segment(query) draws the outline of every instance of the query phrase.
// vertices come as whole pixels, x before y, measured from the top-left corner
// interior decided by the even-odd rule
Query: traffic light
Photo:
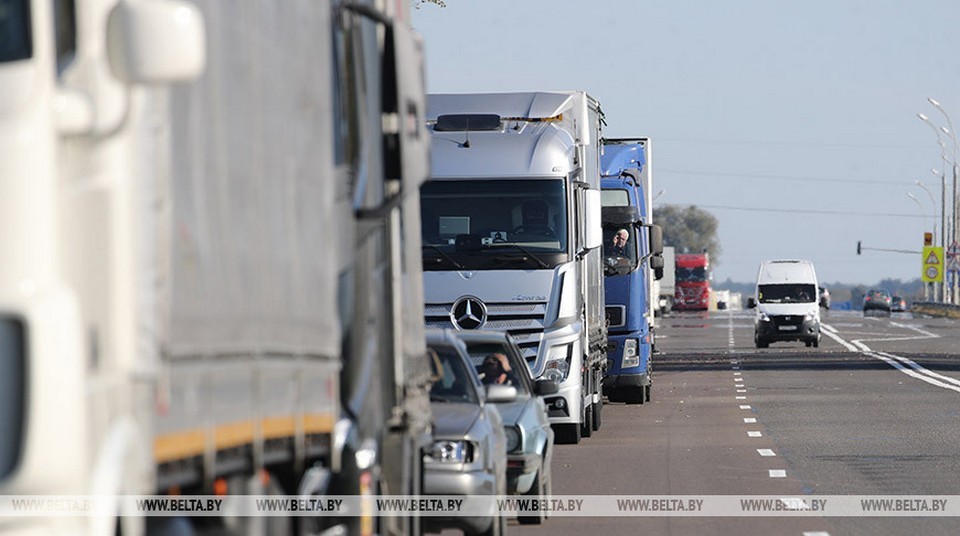
[[[925,232],[924,235],[924,246],[932,246],[933,236],[934,235],[930,232]]]
[[[861,241],[858,241],[857,246],[857,255],[861,255],[862,247]]]

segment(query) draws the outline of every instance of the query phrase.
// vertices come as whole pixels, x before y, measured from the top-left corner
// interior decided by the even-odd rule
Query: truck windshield
[[[501,269],[547,269],[566,261],[568,256],[567,194],[564,179],[507,179],[503,180],[436,180],[425,183],[421,188],[421,209],[424,263],[424,270]]]
[[[0,63],[17,61],[27,59],[32,56],[32,42],[30,30],[30,21],[28,0],[0,0]]]
[[[687,268],[677,267],[675,271],[675,280],[678,282],[702,282],[707,280],[707,273],[706,269],[702,267],[692,268]]]
[[[815,301],[817,294],[815,285],[809,284],[769,284],[769,285],[758,285],[758,299],[760,303],[811,303]]]
[[[638,260],[639,256],[637,251],[638,237],[635,227],[631,225],[623,226],[613,226],[604,224],[604,262],[607,268],[607,276],[624,272],[618,271],[623,268],[636,269],[639,265]]]

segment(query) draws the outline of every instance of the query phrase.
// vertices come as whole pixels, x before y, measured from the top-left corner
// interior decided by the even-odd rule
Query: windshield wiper
[[[548,269],[549,265],[529,250],[517,244],[511,243],[505,244],[497,244],[496,247],[511,247],[516,249],[524,253],[527,257],[505,257],[508,259],[521,259],[526,260],[528,257],[533,260],[543,269]]]
[[[446,260],[451,264],[457,269],[461,271],[465,267],[438,247],[433,245],[427,244],[423,244],[421,249],[428,248],[435,251],[440,254],[441,257]]]

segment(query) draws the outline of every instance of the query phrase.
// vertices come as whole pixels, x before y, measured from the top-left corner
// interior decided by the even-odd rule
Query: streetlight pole
[[[951,245],[957,242],[958,238],[957,222],[958,218],[957,183],[958,168],[957,163],[960,152],[960,147],[949,115],[937,100],[928,97],[928,102],[940,111],[947,121],[948,127],[941,127],[941,130],[949,135],[953,143],[954,150],[952,166],[952,177],[953,181],[952,188],[953,192],[952,213],[952,223],[953,231],[951,237]],[[958,279],[954,274],[950,296],[950,303],[957,303]],[[946,260],[946,249],[945,251],[945,262]]]
[[[912,192],[907,192],[906,195],[915,202],[918,206],[920,210],[923,221],[926,217],[926,212],[924,207],[922,203],[914,196]],[[930,297],[929,285],[925,284],[923,286],[923,297],[924,301],[928,301]],[[933,220],[934,222],[934,233],[935,235],[936,223],[935,225],[936,217],[936,208],[935,202],[933,206],[934,208]],[[920,181],[915,181],[921,185]]]
[[[946,220],[946,175],[944,169],[941,173],[933,172],[941,177],[941,248],[946,249],[946,237],[947,233]],[[941,157],[945,165],[946,159],[943,153],[943,149],[945,145],[942,140],[940,130],[930,121],[929,117],[922,113],[916,115],[926,124],[932,128],[937,138],[938,145],[941,147]],[[944,282],[940,284],[941,294],[940,294],[942,301],[946,301],[946,280],[944,277]],[[935,291],[934,300],[938,299]]]
[[[925,191],[930,199],[932,208],[933,236],[933,243],[936,243],[937,237],[938,236],[937,229],[937,225],[936,221],[937,217],[936,202],[932,193],[925,185],[921,180],[915,180],[915,184]],[[941,228],[941,232],[943,231]]]

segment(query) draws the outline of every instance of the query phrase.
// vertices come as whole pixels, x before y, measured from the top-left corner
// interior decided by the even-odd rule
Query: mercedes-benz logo
[[[470,296],[465,296],[460,298],[454,303],[450,313],[450,319],[456,329],[467,330],[477,329],[483,325],[486,320],[487,313],[487,309],[484,303],[477,298]]]

